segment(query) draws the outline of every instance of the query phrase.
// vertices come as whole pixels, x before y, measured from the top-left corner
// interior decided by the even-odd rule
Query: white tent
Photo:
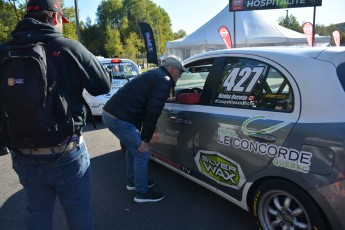
[[[229,6],[226,6],[222,11],[194,32],[183,38],[166,43],[168,54],[174,54],[184,59],[196,54],[212,50],[225,49],[226,47],[218,32],[219,27],[226,26],[231,34],[232,42],[236,41],[236,48],[240,47],[261,46],[289,46],[293,45],[304,46],[308,45],[305,35],[286,28],[270,21],[256,11],[244,11],[235,13],[236,31],[236,39],[234,36],[234,13],[229,11]],[[330,36],[315,36],[315,46],[327,46],[330,42]]]

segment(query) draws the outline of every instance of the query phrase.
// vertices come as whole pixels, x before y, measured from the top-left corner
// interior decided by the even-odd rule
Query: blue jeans
[[[147,182],[148,174],[148,162],[150,157],[150,153],[149,149],[146,153],[139,152],[138,149],[142,142],[140,133],[138,129],[132,124],[125,121],[120,120],[112,116],[105,112],[103,112],[102,115],[103,122],[114,135],[125,145],[126,149],[126,158],[127,174],[127,178],[130,182],[134,183],[136,192],[145,193],[148,188],[148,180]]]
[[[84,141],[74,149],[66,153],[61,160],[57,161],[57,156],[49,155],[31,156],[23,155],[13,152],[12,155],[13,167],[19,177],[20,182],[23,186],[27,197],[27,203],[25,223],[28,230],[48,230],[53,229],[52,218],[56,196],[58,197],[65,213],[68,225],[70,230],[89,230],[93,229],[92,212],[90,206],[90,157]]]

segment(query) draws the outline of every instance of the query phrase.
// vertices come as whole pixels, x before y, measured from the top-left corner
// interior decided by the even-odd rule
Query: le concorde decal
[[[281,167],[300,172],[305,173],[309,172],[311,163],[312,153],[304,151],[299,151],[295,149],[291,149],[280,146],[275,145],[248,139],[244,138],[239,138],[235,130],[231,129],[230,125],[220,124],[220,126],[218,129],[218,134],[217,143],[238,149],[240,149],[253,153],[271,157],[273,159],[272,163],[277,167]],[[248,124],[259,119],[266,119],[266,116],[257,116],[247,119],[242,126],[242,130],[245,135],[256,134],[265,134],[272,133],[284,127],[290,123],[288,122],[283,122],[277,125],[260,130],[251,130],[247,128]]]

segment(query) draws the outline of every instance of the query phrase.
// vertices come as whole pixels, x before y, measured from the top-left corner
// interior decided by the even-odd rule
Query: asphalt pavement
[[[135,230],[192,230],[196,229],[201,230],[252,230],[257,229],[255,221],[251,214],[234,205],[225,199],[154,162],[150,162],[150,177],[156,181],[155,190],[165,192],[166,196],[162,201],[155,203],[137,203],[133,201],[134,191],[126,191],[125,162],[124,156],[120,149],[119,141],[104,127],[98,119],[96,131],[89,123],[85,129],[83,135],[86,141],[91,157],[92,189],[92,207],[94,214],[95,230],[112,230],[116,229]],[[16,174],[13,170],[10,155],[0,157],[0,230],[20,230],[25,229],[24,223],[25,213],[25,194]],[[53,220],[54,224],[54,230],[64,230],[68,229],[63,211],[57,199]]]

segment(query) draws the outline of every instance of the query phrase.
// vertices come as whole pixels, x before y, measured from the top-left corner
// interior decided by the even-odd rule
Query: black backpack
[[[5,47],[6,54],[3,60],[0,64],[0,100],[2,111],[1,123],[4,129],[8,147],[14,149],[29,148],[31,149],[56,146],[61,143],[64,139],[74,134],[74,124],[69,103],[70,100],[65,92],[68,85],[63,83],[63,79],[59,78],[57,70],[52,58],[46,50],[46,45],[42,43],[30,44]]]

